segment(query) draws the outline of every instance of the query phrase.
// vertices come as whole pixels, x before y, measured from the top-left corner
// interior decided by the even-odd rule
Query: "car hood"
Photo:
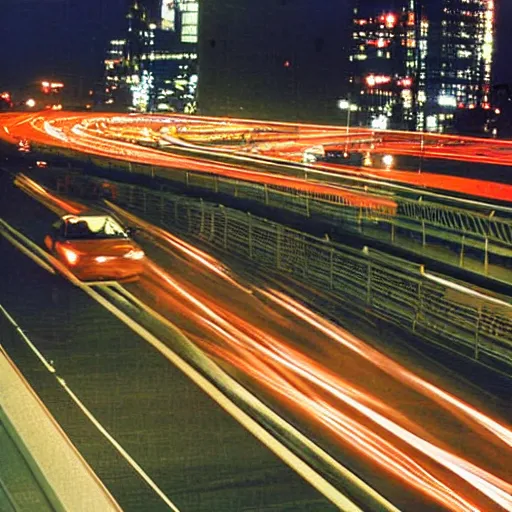
[[[68,240],[64,245],[75,250],[79,254],[85,256],[100,256],[119,257],[123,256],[132,250],[140,250],[140,247],[134,241],[123,239],[97,239],[93,240]]]

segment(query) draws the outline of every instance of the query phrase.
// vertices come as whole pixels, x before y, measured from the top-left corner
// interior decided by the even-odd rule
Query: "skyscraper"
[[[428,23],[427,79],[426,128],[436,130],[451,122],[456,108],[490,108],[490,94],[491,76],[494,46],[494,0],[438,0],[426,3],[423,8],[424,16]]]
[[[358,112],[357,118],[360,124],[382,127],[392,126],[398,128],[440,130],[449,127],[458,108],[490,108],[490,87],[493,51],[494,11],[494,0],[398,0],[391,2],[384,0],[356,1],[352,25],[352,42],[350,54],[352,97]]]
[[[416,121],[416,108],[418,95],[420,62],[425,61],[421,51],[420,36],[417,32],[415,2],[408,2],[398,7],[393,4],[387,5],[382,1],[380,6],[375,2],[360,2],[354,8],[354,16],[352,26],[352,41],[349,58],[351,71],[350,81],[351,85],[351,104],[355,106],[355,118],[357,123],[378,128],[414,128]]]
[[[197,1],[187,0],[164,0],[140,2],[135,0],[129,9],[127,16],[127,30],[124,37],[112,40],[105,62],[105,70],[107,103],[123,108],[127,102],[132,109],[143,112],[166,111],[193,113],[196,107],[197,69]]]

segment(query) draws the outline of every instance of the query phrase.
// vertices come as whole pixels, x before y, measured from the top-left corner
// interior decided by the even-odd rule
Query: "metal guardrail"
[[[400,243],[395,236],[397,231],[418,235],[422,240],[421,245],[426,246],[429,239],[457,247],[460,268],[466,266],[465,254],[468,248],[477,249],[483,256],[484,273],[487,274],[490,254],[508,257],[512,254],[512,218],[500,217],[488,207],[482,207],[475,210],[433,202],[431,194],[425,193],[426,200],[421,197],[417,200],[398,195],[390,195],[377,188],[363,188],[359,185],[346,188],[353,193],[381,195],[397,203],[396,212],[391,212],[385,208],[354,206],[341,195],[318,194],[299,190],[226,178],[213,174],[155,167],[123,161],[115,161],[76,153],[75,158],[104,168],[165,179],[185,186],[253,201],[308,217],[319,217],[335,226],[342,223],[344,227],[363,232],[366,237],[385,241],[381,233],[387,233],[387,242],[393,244]],[[374,228],[380,227],[378,237],[365,227]],[[54,150],[50,148],[50,152],[61,153],[58,148]],[[348,177],[339,177],[353,184]]]
[[[115,202],[142,214],[154,223],[166,227],[171,227],[260,266],[288,274],[300,281],[332,295],[363,313],[368,311],[408,330],[427,340],[486,364],[492,364],[496,361],[506,365],[512,365],[512,305],[505,303],[497,305],[495,299],[465,293],[426,278],[421,266],[371,250],[358,251],[314,237],[252,215],[200,201],[130,185],[119,185]]]
[[[399,205],[398,212],[398,216],[408,219],[427,223],[432,226],[441,227],[452,232],[485,240],[486,239],[512,248],[512,220],[500,218],[494,216],[495,212],[492,211],[487,215],[429,202],[408,200],[400,197],[397,201]]]

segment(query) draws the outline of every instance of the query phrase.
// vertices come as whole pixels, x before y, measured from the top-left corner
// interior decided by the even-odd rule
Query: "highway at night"
[[[31,151],[5,161],[0,172],[0,245],[2,253],[0,303],[32,342],[12,332],[0,342],[77,448],[124,510],[238,511],[247,510],[419,510],[483,511],[512,509],[512,417],[510,413],[511,320],[510,277],[512,190],[510,181],[361,167],[320,161],[304,164],[302,156],[308,148],[321,145],[395,156],[416,154],[421,144],[422,157],[479,165],[512,166],[512,143],[434,136],[427,141],[386,132],[354,131],[347,135],[344,128],[202,118],[61,113],[1,116],[0,137],[14,146],[28,144]],[[245,259],[227,230],[244,185],[265,187],[260,213],[269,205],[268,190],[311,199],[304,216],[314,226],[314,199],[327,206],[320,219],[343,224],[355,246],[343,248],[356,274],[360,240],[366,241],[361,255],[373,254],[373,241],[381,242],[368,270],[363,306],[344,304],[345,315],[327,306],[335,301],[333,255],[342,249],[334,244],[330,250],[330,287],[322,288],[306,262],[303,279],[279,269],[287,258],[278,226],[275,253],[262,253],[258,217],[246,213],[249,247]],[[52,224],[63,214],[77,215],[91,207],[102,209],[136,230],[134,237],[145,252],[143,272],[136,282],[80,282],[42,243]],[[203,174],[237,182],[230,207],[218,206],[193,196],[164,205],[169,198],[136,181],[144,172],[161,184],[184,171],[181,193]],[[406,330],[403,312],[391,309],[400,289],[417,285],[444,287],[437,302],[447,301],[447,313],[425,319],[418,312]],[[100,169],[90,182],[108,181],[117,161],[129,162],[107,184],[114,191],[107,196],[79,194],[72,185],[78,168]],[[461,360],[449,358],[423,347],[454,335],[471,347]],[[414,234],[399,254],[381,241],[379,228],[386,221],[391,241],[408,231]],[[377,301],[372,265],[388,275],[389,305]],[[468,318],[477,310],[476,337],[468,326],[456,334],[455,303]],[[447,274],[432,273],[407,255],[434,259],[437,252]],[[417,220],[425,201],[438,216]],[[132,190],[147,187],[139,204]],[[52,159],[68,162],[69,169],[52,165]],[[179,201],[186,205],[184,217],[178,217]],[[192,236],[192,223],[199,224],[199,236]],[[269,271],[269,258],[278,259],[276,268]],[[449,224],[451,216],[471,220]],[[130,179],[130,189],[121,184],[123,175]],[[285,248],[300,255],[303,246]],[[216,212],[226,221],[218,228]],[[475,276],[478,287],[464,281]],[[492,370],[491,356],[501,364]]]

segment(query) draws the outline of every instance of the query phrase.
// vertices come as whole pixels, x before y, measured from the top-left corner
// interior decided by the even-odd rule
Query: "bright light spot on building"
[[[436,131],[438,127],[438,121],[436,116],[435,115],[431,115],[426,117],[426,126],[427,130],[432,131]]]
[[[457,108],[457,99],[455,96],[445,95],[440,95],[438,98],[438,103],[440,106]]]
[[[397,19],[395,15],[393,14],[388,14],[385,19],[387,28],[391,28],[394,27],[396,25]]]
[[[371,120],[371,127],[375,129],[386,130],[388,127],[389,120],[387,116],[383,115],[381,115]]]
[[[382,75],[375,75],[371,74],[373,75],[368,75],[365,80],[367,85],[370,87],[373,87],[377,85],[382,85],[387,84],[391,82],[391,78],[390,76]]]
[[[388,154],[382,157],[382,162],[387,169],[390,169],[392,166],[394,162],[394,158],[392,155]]]
[[[36,103],[34,99],[31,98],[27,100],[25,104],[26,104],[27,107],[32,108],[36,105]]]

